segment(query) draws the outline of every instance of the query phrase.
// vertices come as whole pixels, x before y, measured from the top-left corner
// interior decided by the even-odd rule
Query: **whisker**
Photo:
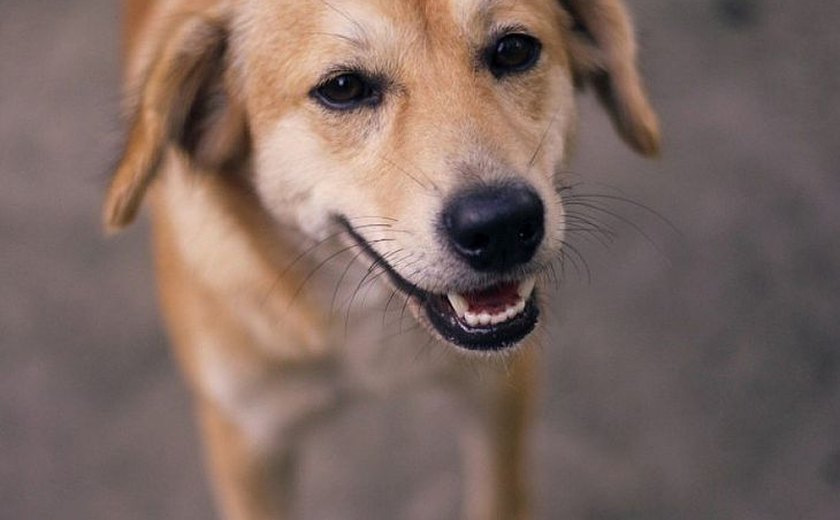
[[[564,266],[569,262],[577,275],[582,275],[584,272],[577,259],[569,254],[569,252],[565,250],[565,245],[563,250],[561,248],[560,254],[560,258]]]
[[[345,267],[337,282],[331,299],[330,308],[330,316],[333,316],[335,309],[335,305],[340,288],[344,280],[352,266],[361,255],[364,254],[364,249],[359,248],[359,250],[349,261]]]
[[[554,281],[554,285],[559,288],[560,282],[560,278],[559,280],[558,275],[553,262],[548,263],[548,267],[550,271]]]
[[[406,251],[400,247],[396,250],[391,252],[386,255],[383,255],[383,259],[386,260],[386,265],[380,266],[380,271],[371,277],[366,283],[368,285],[372,284],[373,282],[389,272],[388,266],[389,268],[397,270],[404,265],[401,263],[415,255],[410,252],[397,260],[392,262],[389,258]]]
[[[262,302],[264,306],[268,299],[282,279],[301,261],[326,243],[341,236],[345,231],[337,231],[318,241],[310,247],[305,250],[292,260],[292,262],[288,265],[278,274],[268,290]],[[355,227],[355,229],[361,229],[381,227],[381,224],[368,224]]]
[[[352,221],[359,220],[384,220],[394,222],[399,222],[399,220],[395,218],[382,216],[360,216],[356,217],[350,217],[346,219]]]
[[[670,220],[661,213],[646,205],[637,201],[621,196],[605,194],[583,193],[575,193],[570,196],[571,200],[578,199],[605,199],[624,203],[640,209],[651,215],[668,227],[676,234],[681,237],[684,236],[681,230]]]
[[[312,36],[326,36],[335,38],[349,43],[355,47],[359,47],[359,42],[345,35],[335,33],[325,32],[309,32],[305,35]],[[333,7],[334,11],[336,9]]]
[[[280,282],[297,263],[310,254],[314,253],[315,250],[327,242],[340,236],[343,232],[338,232],[334,233],[319,241],[299,254],[291,263],[280,272],[277,275],[267,291],[261,303],[264,306],[273,292],[277,287]]]
[[[552,116],[544,131],[541,136],[536,148],[531,157],[528,163],[527,168],[528,172],[534,165],[536,161],[537,157],[539,153],[543,148],[547,139],[550,130],[560,113],[561,113],[562,109],[558,109]]]
[[[438,185],[434,182],[433,177],[429,175],[421,168],[413,162],[407,159],[403,159],[406,163],[423,176],[432,186],[437,193],[442,193]]]
[[[360,35],[364,35],[365,31],[363,26],[346,12],[336,7],[326,0],[320,0],[323,4],[350,22],[356,29]]]
[[[414,357],[415,362],[420,361],[420,355],[429,355],[430,348],[435,340],[436,339],[433,335],[429,334],[426,342],[419,348],[417,350]],[[445,351],[444,349],[438,349],[436,352],[438,357],[433,357],[432,361],[436,362],[440,361],[441,357]],[[418,322],[417,328],[422,327]],[[433,352],[432,356],[436,355],[434,350]]]
[[[382,328],[385,329],[386,327],[387,316],[388,310],[393,300],[396,296],[398,292],[398,289],[393,289],[387,301],[383,310],[382,321]]]
[[[603,240],[611,244],[617,238],[618,234],[613,228],[605,223],[601,220],[594,217],[575,216],[569,220],[575,224],[572,226],[564,228],[566,230],[581,233],[587,232],[593,235],[598,235],[599,240]]]
[[[300,295],[307,284],[313,278],[316,273],[331,261],[347,251],[360,247],[356,244],[351,244],[351,245],[344,247],[326,258],[317,264],[317,266],[310,271],[296,290],[289,303],[290,307],[296,299]],[[373,243],[390,242],[394,239],[381,239],[370,242]]]
[[[553,279],[552,271],[554,270],[554,263],[551,264],[542,271],[541,271],[537,277],[539,283],[547,286],[552,285],[557,289],[560,285],[560,281],[555,278]]]
[[[390,165],[405,175],[416,183],[425,190],[430,190],[430,188],[424,184],[418,179],[410,173],[407,170],[385,156],[384,155],[380,155],[381,158]]]
[[[377,265],[381,264],[382,259],[377,257],[372,262],[366,273],[358,283],[351,297],[346,309],[345,316],[345,338],[348,334],[350,317],[353,305],[357,296],[365,281],[371,274]]]
[[[399,331],[385,335],[380,338],[380,341],[384,342],[388,342],[405,335],[410,333],[421,328],[423,326],[419,323],[416,324],[406,329],[400,329]]]
[[[566,268],[564,260],[562,256],[561,256],[557,258],[556,262],[559,264],[560,268],[560,275],[562,280],[566,280]]]
[[[562,228],[570,238],[577,233],[581,235],[590,242],[594,242],[606,249],[608,249],[612,244],[612,236],[608,235],[605,231],[597,228],[587,227],[582,228]]]
[[[606,230],[607,231],[614,235],[615,231],[603,221],[594,216],[581,213],[567,209],[563,219],[566,221],[571,221],[588,226],[593,228]]]
[[[640,226],[628,218],[610,210],[601,207],[595,204],[579,201],[575,201],[571,202],[567,202],[567,205],[575,205],[584,207],[606,214],[627,225],[637,232],[641,236],[651,245],[666,263],[670,264],[670,261],[667,256],[656,241],[651,238],[649,234],[644,231]]]
[[[592,273],[587,261],[579,250],[572,245],[567,242],[564,242],[563,247],[560,251],[566,250],[573,255],[580,261],[584,268],[587,278],[587,282],[591,284],[592,277]],[[571,256],[567,256],[575,266],[578,262],[573,261]]]
[[[329,256],[320,262],[310,271],[296,290],[289,302],[290,307],[293,303],[302,292],[307,283],[313,278],[316,273],[328,263],[347,251],[357,248],[358,246],[354,244],[344,247]]]
[[[400,313],[399,324],[399,329],[401,333],[403,329],[403,322],[409,301],[413,297],[416,289],[412,287],[411,291],[407,294]]]

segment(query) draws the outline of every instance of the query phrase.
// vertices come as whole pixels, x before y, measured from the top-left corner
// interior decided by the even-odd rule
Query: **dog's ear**
[[[224,16],[192,15],[177,22],[151,61],[133,104],[132,122],[127,141],[106,197],[103,216],[106,229],[112,232],[121,229],[134,219],[146,190],[156,175],[164,154],[171,145],[180,150],[200,169],[214,171],[229,169],[246,158],[249,146],[247,123],[241,104],[235,101],[228,74],[228,23]]]
[[[630,17],[621,0],[559,0],[572,19],[572,30],[569,46],[571,60],[576,83],[580,87],[590,84],[594,87],[601,101],[608,111],[618,132],[629,145],[644,156],[655,156],[659,153],[660,137],[657,118],[649,102],[641,80],[636,61],[636,42]]]

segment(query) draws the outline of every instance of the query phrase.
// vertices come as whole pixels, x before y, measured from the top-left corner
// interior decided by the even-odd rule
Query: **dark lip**
[[[539,313],[535,292],[527,302],[524,311],[512,319],[501,324],[484,327],[471,327],[458,318],[454,313],[447,310],[449,304],[444,297],[434,295],[423,302],[423,307],[430,322],[438,333],[447,340],[460,347],[471,351],[488,352],[500,352],[516,346],[534,330],[538,321]]]
[[[456,346],[474,352],[500,352],[515,347],[535,329],[539,316],[539,310],[535,290],[527,302],[524,311],[509,321],[497,325],[482,327],[471,327],[458,318],[452,310],[446,296],[426,291],[405,279],[381,256],[373,248],[361,234],[353,228],[345,217],[340,216],[335,219],[352,239],[377,266],[382,268],[393,285],[408,297],[415,300],[423,310],[430,325],[442,338]]]

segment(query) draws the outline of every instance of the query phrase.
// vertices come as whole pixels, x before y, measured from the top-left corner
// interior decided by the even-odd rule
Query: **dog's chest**
[[[298,436],[316,420],[330,417],[346,405],[363,400],[391,397],[399,393],[430,389],[452,380],[453,365],[445,362],[447,355],[436,351],[441,349],[440,345],[426,345],[427,334],[416,330],[397,331],[393,338],[382,338],[382,315],[368,309],[351,313],[349,326],[345,332],[343,320],[335,324],[331,336],[335,341],[324,354],[293,362],[269,365],[261,364],[257,360],[230,358],[224,348],[215,348],[210,337],[202,349],[202,377],[209,395],[242,429],[256,448],[270,450],[277,442]]]
[[[365,278],[370,279],[366,265],[346,268],[346,263],[340,262],[306,281],[305,297],[327,315],[324,346],[296,359],[264,364],[261,359],[247,359],[230,356],[228,349],[215,347],[211,337],[203,348],[203,376],[213,399],[245,430],[255,445],[269,449],[279,440],[296,435],[316,418],[329,417],[344,405],[364,399],[372,399],[420,389],[426,390],[451,379],[451,373],[456,364],[450,359],[452,355],[420,329],[401,299],[393,298],[381,279],[366,285]],[[270,333],[263,332],[261,348],[271,350],[276,342],[280,353],[287,352],[289,338],[276,328]],[[272,316],[252,314],[247,320],[253,324],[261,321],[272,322]]]

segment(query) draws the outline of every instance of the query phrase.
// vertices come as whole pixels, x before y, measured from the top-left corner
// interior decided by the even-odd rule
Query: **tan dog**
[[[567,162],[575,124],[574,88],[593,84],[626,142],[645,155],[657,153],[659,131],[636,71],[634,37],[621,0],[128,0],[125,30],[127,103],[132,123],[127,145],[107,197],[104,219],[110,231],[130,223],[147,191],[153,205],[155,246],[163,308],[178,356],[195,393],[217,494],[227,519],[286,518],[291,505],[296,444],[316,418],[357,396],[435,386],[447,389],[464,404],[465,517],[477,520],[526,518],[523,430],[529,395],[531,349],[518,348],[538,325],[540,277],[559,257],[566,225],[556,177]],[[406,308],[421,327],[407,326]]]

